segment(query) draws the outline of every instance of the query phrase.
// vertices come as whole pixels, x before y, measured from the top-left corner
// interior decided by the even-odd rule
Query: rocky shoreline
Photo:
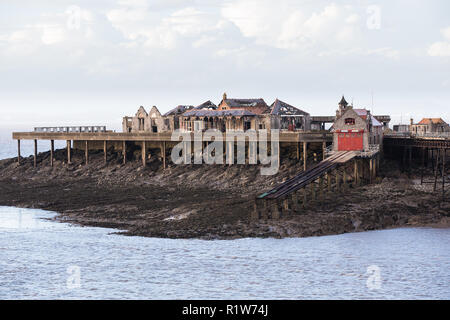
[[[65,163],[65,150],[56,150],[54,168],[49,166],[49,153],[39,153],[38,158],[38,167],[33,169],[33,157],[23,158],[20,167],[15,159],[0,160],[0,205],[50,210],[58,212],[57,220],[87,226],[118,228],[123,234],[153,237],[214,239],[231,239],[249,237],[297,237],[316,236],[381,229],[414,226],[450,227],[450,206],[448,201],[442,202],[442,193],[432,193],[429,185],[421,186],[413,176],[402,174],[397,170],[395,162],[383,165],[376,183],[352,189],[345,194],[329,195],[325,204],[319,202],[302,212],[280,220],[252,221],[250,217],[254,196],[291,177],[301,170],[301,166],[295,159],[283,160],[278,174],[270,177],[260,175],[258,166],[240,165],[229,166],[223,165],[173,165],[163,171],[157,154],[152,155],[146,168],[142,167],[138,155],[133,155],[126,165],[121,165],[121,156],[112,152],[108,154],[109,163],[103,164],[103,153],[93,153],[87,166],[83,165],[83,151],[74,151],[72,164]]]

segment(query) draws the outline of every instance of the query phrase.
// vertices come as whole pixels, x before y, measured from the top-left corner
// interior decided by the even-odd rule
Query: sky
[[[313,0],[133,0],[99,1],[1,0],[0,8],[0,130],[28,130],[36,126],[81,125],[106,125],[111,129],[120,130],[122,116],[135,114],[140,105],[148,109],[155,105],[164,113],[178,105],[197,105],[207,100],[219,103],[224,92],[231,98],[263,98],[270,105],[276,97],[314,115],[333,115],[342,94],[357,107],[370,108],[374,114],[390,114],[393,120],[391,124],[408,123],[411,116],[416,123],[423,117],[441,117],[450,123],[450,2],[446,0],[333,1]]]

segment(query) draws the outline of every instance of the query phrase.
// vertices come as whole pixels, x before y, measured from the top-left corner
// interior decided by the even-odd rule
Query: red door
[[[345,133],[338,133],[338,150],[341,151],[353,151],[362,150],[363,148],[363,132],[349,132]]]

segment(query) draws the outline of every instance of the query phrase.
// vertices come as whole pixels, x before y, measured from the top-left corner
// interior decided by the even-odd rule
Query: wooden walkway
[[[363,158],[359,157],[359,152],[355,151],[338,151],[315,166],[307,170],[303,171],[269,191],[257,196],[255,200],[254,211],[252,214],[252,219],[278,219],[284,215],[289,215],[293,212],[298,212],[305,208],[309,200],[316,200],[317,194],[323,202],[325,192],[331,193],[338,192],[346,189],[350,182],[353,187],[360,185],[363,180],[370,183],[376,175],[378,164],[378,153],[371,158]]]

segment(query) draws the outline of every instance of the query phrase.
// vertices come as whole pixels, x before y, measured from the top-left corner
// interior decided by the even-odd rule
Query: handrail
[[[106,132],[106,126],[63,126],[61,127],[36,127],[34,128],[34,132],[61,132],[65,133],[76,132]]]

